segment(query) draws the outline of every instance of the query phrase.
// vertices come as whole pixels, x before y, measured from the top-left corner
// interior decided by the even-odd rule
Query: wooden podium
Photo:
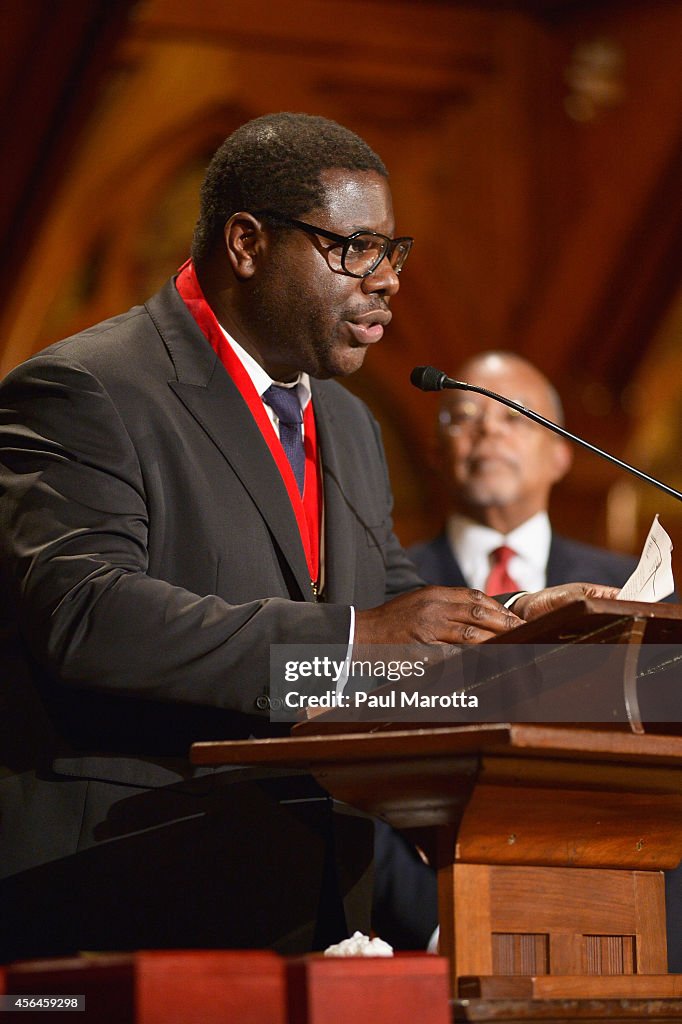
[[[321,717],[288,738],[196,744],[191,750],[193,763],[209,765],[235,764],[308,770],[335,798],[421,837],[438,867],[441,950],[451,961],[453,993],[488,998],[682,998],[682,976],[667,975],[663,870],[675,867],[682,857],[682,736],[642,733],[638,719],[628,729],[594,725],[500,723],[405,728],[376,722],[334,735]],[[517,641],[569,644],[602,635],[609,644],[677,643],[682,619],[681,607],[585,601],[514,631]]]

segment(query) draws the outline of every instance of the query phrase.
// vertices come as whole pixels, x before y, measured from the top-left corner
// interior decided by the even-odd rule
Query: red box
[[[315,955],[289,960],[287,964],[289,995],[289,1024],[360,1024],[369,1020],[374,1024],[414,1024],[418,1021],[427,1021],[431,1024],[450,1024],[449,989],[449,963],[445,958],[424,953],[399,953],[392,957],[329,957]]]
[[[277,954],[266,951],[192,951],[146,951],[124,954],[105,954],[62,959],[18,962],[5,968],[7,991],[12,994],[85,995],[86,1013],[49,1011],[50,1024],[62,1021],[74,1024],[84,1021],[100,1024],[190,1024],[195,1021],[210,1024],[287,1024],[284,961]],[[46,1024],[45,1011],[22,1011],[21,1021]]]

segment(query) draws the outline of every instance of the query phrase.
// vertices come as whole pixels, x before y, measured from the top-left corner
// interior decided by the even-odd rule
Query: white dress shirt
[[[296,381],[286,383],[273,380],[254,358],[228,334],[226,330],[220,324],[222,332],[250,378],[258,394],[262,399],[265,392],[273,384],[292,389],[296,388],[302,412],[304,412],[311,399],[311,391],[310,378],[307,373],[300,373]],[[279,420],[271,406],[264,402],[264,407],[279,438]],[[304,428],[301,424],[302,437],[304,435]]]
[[[458,514],[451,516],[446,524],[446,533],[450,546],[468,584],[475,589],[483,590],[491,568],[491,552],[505,544],[517,553],[511,558],[507,567],[509,573],[523,591],[534,592],[546,587],[546,571],[551,541],[551,527],[547,513],[542,510],[506,535]]]

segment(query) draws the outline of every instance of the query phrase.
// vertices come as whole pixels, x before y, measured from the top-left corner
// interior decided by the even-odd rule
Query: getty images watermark
[[[643,722],[662,723],[682,722],[682,650],[679,645],[648,645],[635,652],[625,644],[560,643],[539,645],[496,643],[458,647],[411,645],[371,645],[350,651],[343,645],[271,645],[269,686],[258,699],[258,707],[277,722],[294,722],[326,712],[329,721],[383,721],[416,723],[537,722],[592,722],[621,724],[639,731]]]
[[[423,708],[478,707],[478,697],[474,694],[466,694],[463,690],[446,693],[426,692],[418,687],[426,678],[430,660],[427,654],[420,658],[390,658],[336,659],[328,655],[314,655],[309,659],[287,659],[284,666],[284,682],[293,686],[283,692],[284,706],[293,710],[333,707],[350,709]],[[321,693],[309,692],[308,685],[311,680],[325,681],[333,688],[323,689]]]
[[[342,719],[372,717],[377,712],[408,712],[477,709],[478,696],[456,685],[456,672],[451,675],[447,690],[432,688],[436,675],[440,676],[443,659],[442,649],[417,646],[371,645],[349,657],[348,647],[337,645],[276,645],[271,648],[271,674],[268,704],[273,720],[296,720],[313,712],[332,710]]]

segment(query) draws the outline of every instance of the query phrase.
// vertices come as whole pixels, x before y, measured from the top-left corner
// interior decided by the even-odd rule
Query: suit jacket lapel
[[[446,586],[465,587],[469,586],[464,577],[459,564],[456,560],[446,534],[442,532],[432,543],[429,555],[433,560],[433,572],[438,574],[437,583]],[[429,575],[429,579],[433,578]]]
[[[147,303],[147,308],[154,321],[175,365],[177,379],[168,382],[171,389],[201,426],[229,463],[254,502],[256,513],[262,516],[285,557],[299,586],[304,599],[313,600],[305,555],[294,513],[279,471],[267,447],[260,430],[240,393],[173,287],[170,283]],[[225,514],[229,514],[229,498]]]
[[[575,555],[562,544],[562,539],[552,532],[546,572],[546,586],[554,586],[573,581],[580,581],[584,578],[588,581],[594,573],[594,566],[587,566],[581,568],[580,560],[576,560]]]
[[[344,464],[344,447],[337,442],[343,436],[339,426],[335,424],[335,414],[334,405],[322,383],[312,380],[312,389],[319,448],[322,467],[324,502],[324,529],[325,541],[323,551],[324,563],[325,597],[329,603],[347,603],[353,600],[355,585],[355,531],[351,513],[344,495],[344,481],[352,470]]]
[[[552,532],[546,572],[546,587],[560,585],[570,582],[592,581],[595,573],[595,562],[587,559],[579,547],[566,542],[566,540]]]

